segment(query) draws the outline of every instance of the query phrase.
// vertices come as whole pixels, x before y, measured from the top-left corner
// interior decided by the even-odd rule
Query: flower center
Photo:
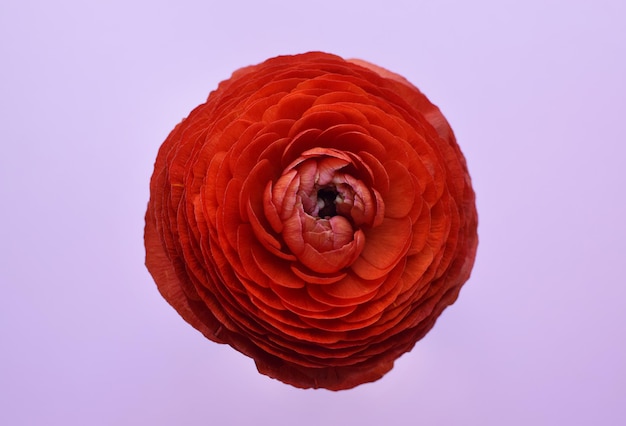
[[[317,192],[317,202],[318,212],[317,217],[322,218],[326,218],[333,217],[337,215],[337,211],[335,203],[338,193],[335,188],[331,187],[320,188]]]
[[[345,274],[342,270],[351,265],[360,256],[365,244],[365,228],[376,227],[384,220],[384,205],[378,191],[357,177],[362,174],[371,181],[373,177],[366,175],[369,168],[359,162],[358,156],[328,148],[314,148],[305,152],[285,168],[282,175],[274,182],[268,182],[264,196],[264,211],[267,220],[275,232],[280,233],[287,248],[298,259],[300,270],[307,269],[309,274],[322,273],[325,281],[329,279],[328,274]]]

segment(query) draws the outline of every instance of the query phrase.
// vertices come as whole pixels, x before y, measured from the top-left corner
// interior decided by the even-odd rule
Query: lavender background
[[[626,2],[620,0],[446,1],[166,1],[3,1],[0,5],[0,206],[0,425],[380,425],[616,425],[626,423],[626,222],[625,218]],[[158,148],[170,130],[235,69],[276,55],[319,50],[365,59],[400,73],[420,87],[446,114],[468,159],[478,198],[481,242],[475,270],[456,304],[445,312],[432,332],[381,381],[342,392],[299,390],[257,374],[253,362],[228,347],[209,342],[177,316],[158,293],[143,264],[143,217],[148,197],[148,183]]]

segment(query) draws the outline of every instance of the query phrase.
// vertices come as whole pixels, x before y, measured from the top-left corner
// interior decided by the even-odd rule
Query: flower
[[[346,389],[379,379],[432,328],[439,314],[456,299],[473,266],[477,245],[477,215],[474,195],[465,160],[443,115],[419,90],[401,76],[371,64],[319,52],[278,57],[238,70],[172,131],[159,150],[151,183],[145,230],[146,264],[164,298],[192,325],[212,341],[227,344],[255,360],[259,372],[300,388]]]

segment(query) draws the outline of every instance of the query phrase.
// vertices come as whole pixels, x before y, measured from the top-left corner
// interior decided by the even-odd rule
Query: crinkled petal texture
[[[462,284],[469,278],[477,247],[477,217],[474,194],[465,161],[448,124],[438,108],[404,78],[363,61],[348,61],[330,54],[315,52],[279,57],[237,71],[171,132],[159,152],[151,182],[145,232],[146,263],[162,294],[187,322],[213,341],[227,344],[254,359],[260,372],[300,388],[346,389],[378,379],[391,369],[395,360],[428,332],[441,312],[456,299]]]

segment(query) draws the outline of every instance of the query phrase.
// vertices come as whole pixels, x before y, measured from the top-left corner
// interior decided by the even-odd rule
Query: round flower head
[[[163,296],[185,320],[214,342],[225,343],[255,360],[259,372],[301,388],[345,389],[378,379],[391,369],[394,362],[429,331],[442,311],[455,301],[472,268],[477,245],[475,198],[465,160],[448,124],[438,108],[404,78],[372,64],[319,52],[280,57],[238,70],[173,130],[159,150],[151,183],[145,230],[146,264]]]

